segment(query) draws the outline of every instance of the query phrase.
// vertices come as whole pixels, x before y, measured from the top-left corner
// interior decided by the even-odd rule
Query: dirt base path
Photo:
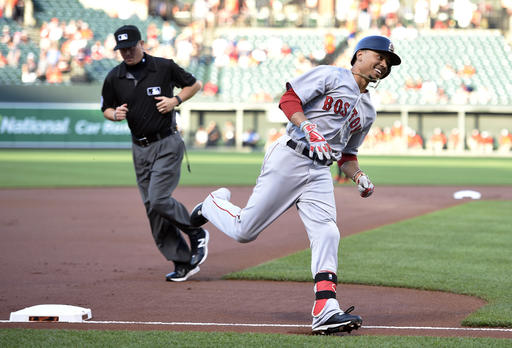
[[[277,220],[252,243],[238,244],[207,223],[211,236],[208,260],[201,267],[201,272],[185,283],[164,282],[164,276],[173,269],[156,250],[137,188],[74,189],[0,190],[0,224],[2,239],[0,246],[0,327],[74,328],[101,329],[230,331],[251,332],[310,333],[310,311],[313,299],[312,283],[248,281],[221,281],[224,274],[308,248],[307,236],[296,211],[292,209]],[[405,289],[339,284],[338,296],[343,306],[353,304],[364,319],[364,327],[352,335],[378,334],[409,335],[512,337],[512,331],[434,330],[415,329],[410,327],[438,327],[461,328],[460,321],[485,303],[481,299],[444,293]],[[342,186],[335,189],[342,236],[427,213],[464,202],[451,197],[458,187],[379,187],[374,196],[366,200],[360,198],[352,186]],[[6,323],[11,312],[36,304],[66,304],[91,308],[94,322],[81,324],[51,323]],[[179,187],[174,195],[190,209],[211,190],[204,188],[189,188]],[[475,188],[483,194],[483,199],[512,199],[512,188],[494,187]],[[251,188],[234,188],[232,192],[232,201],[243,206],[251,192]],[[275,325],[246,325],[242,324],[271,324]]]

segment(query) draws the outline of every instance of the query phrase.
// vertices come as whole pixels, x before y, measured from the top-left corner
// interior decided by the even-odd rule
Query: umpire
[[[115,50],[119,50],[123,61],[109,72],[103,84],[101,109],[106,119],[116,122],[122,121],[126,119],[132,135],[132,153],[137,183],[146,211],[156,245],[167,260],[174,262],[175,270],[165,276],[167,281],[184,281],[199,271],[199,266],[207,257],[208,232],[202,228],[192,227],[189,222],[189,214],[185,206],[171,196],[179,181],[181,165],[185,149],[184,143],[176,128],[175,107],[194,96],[202,87],[201,82],[170,59],[154,57],[144,52],[140,31],[134,25],[124,25],[114,33],[116,42]],[[190,249],[182,235],[180,230],[187,234],[190,240]],[[178,94],[174,95],[174,87],[181,89]]]

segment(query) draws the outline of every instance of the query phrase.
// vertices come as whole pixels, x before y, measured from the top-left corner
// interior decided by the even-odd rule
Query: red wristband
[[[339,166],[340,166],[344,163],[350,161],[358,161],[357,156],[358,155],[346,154],[348,153],[343,153],[341,159],[337,161],[338,165]]]

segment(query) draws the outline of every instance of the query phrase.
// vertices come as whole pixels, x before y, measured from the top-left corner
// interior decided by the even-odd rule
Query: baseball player
[[[357,156],[358,150],[376,117],[376,112],[367,89],[370,82],[375,83],[389,75],[392,66],[401,64],[401,60],[394,50],[390,39],[380,36],[368,36],[359,41],[353,54],[351,70],[332,66],[319,66],[285,84],[287,89],[281,99],[279,106],[289,120],[287,133],[268,147],[257,182],[245,208],[241,208],[230,203],[230,190],[222,188],[210,193],[203,202],[197,205],[191,213],[191,225],[199,226],[209,221],[228,236],[242,243],[253,241],[261,231],[292,206],[296,206],[308,234],[312,254],[311,270],[314,281],[315,300],[312,311],[312,329],[314,333],[326,334],[357,329],[362,325],[362,317],[350,314],[353,308],[342,311],[336,298],[339,232],[336,222],[336,211],[332,180],[329,165],[338,160],[343,172],[356,183],[361,197],[369,197],[374,191],[374,186],[366,174],[360,169]]]
[[[127,120],[132,136],[132,153],[137,182],[150,224],[154,240],[161,253],[170,261],[174,263],[174,271],[166,275],[166,281],[184,281],[200,270],[199,265],[207,258],[208,231],[190,225],[190,216],[185,206],[171,196],[179,182],[181,165],[184,154],[185,145],[176,127],[176,113],[174,108],[195,95],[201,88],[202,84],[192,75],[184,70],[172,60],[152,56],[144,52],[140,31],[135,25],[125,25],[116,30],[114,35],[116,42],[115,50],[119,50],[123,61],[109,72],[103,84],[101,109],[106,119],[116,122]],[[190,249],[180,231],[188,235],[190,242]],[[178,94],[174,95],[174,87],[182,88]]]

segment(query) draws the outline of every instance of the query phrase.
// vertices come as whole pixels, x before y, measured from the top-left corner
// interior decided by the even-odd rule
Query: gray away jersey
[[[376,111],[371,101],[369,92],[361,93],[351,71],[347,69],[332,66],[322,65],[311,70],[287,83],[301,100],[304,113],[307,119],[318,126],[318,130],[325,138],[331,147],[336,160],[340,160],[342,152],[355,155],[376,118]],[[287,134],[296,141],[305,141],[305,134],[296,126],[289,121],[287,128]]]

